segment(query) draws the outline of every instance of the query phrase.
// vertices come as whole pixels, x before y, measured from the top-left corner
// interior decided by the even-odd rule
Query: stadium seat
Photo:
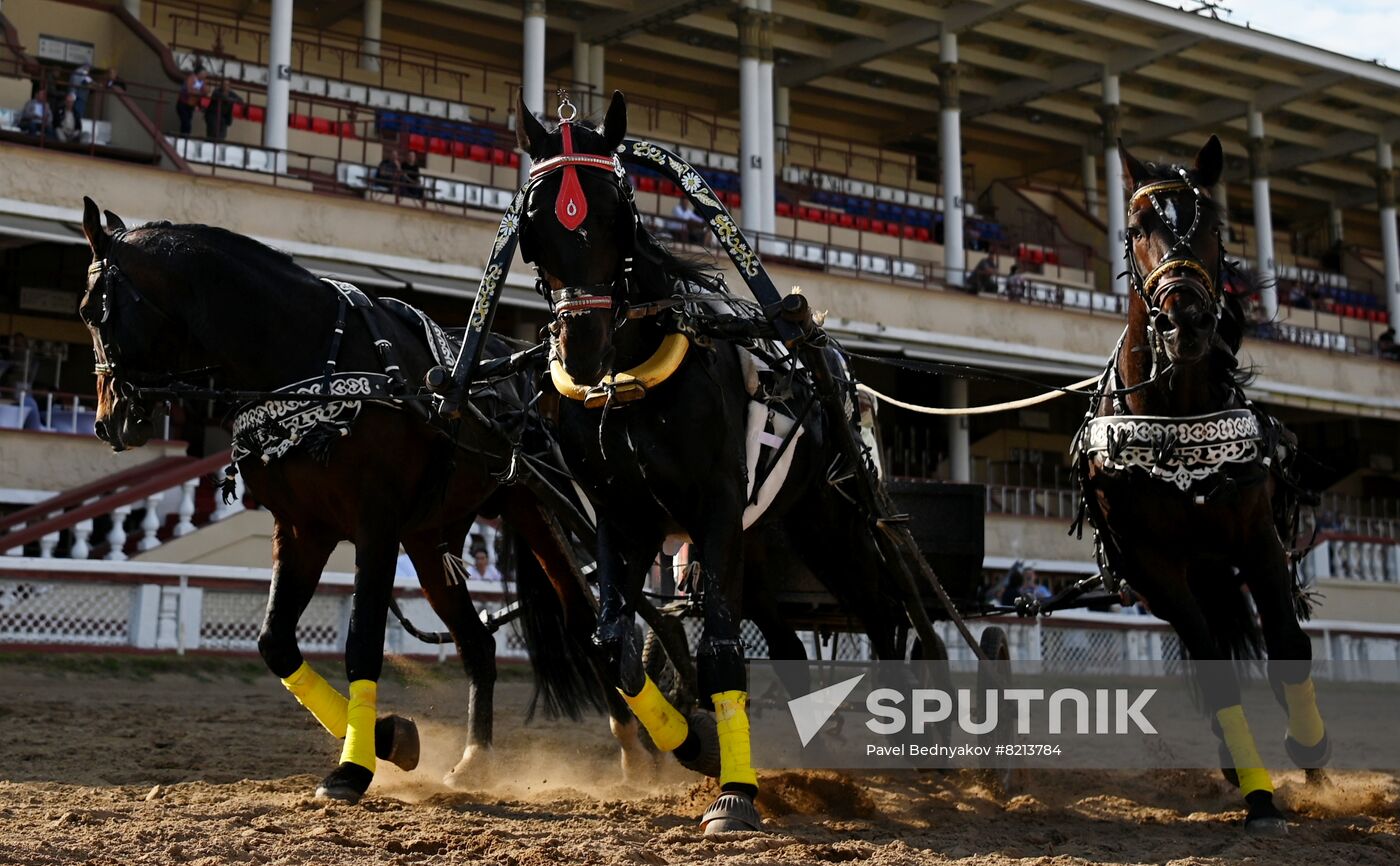
[[[519,168],[520,164],[520,158],[519,154],[513,151],[508,152],[507,163],[510,168]]]
[[[358,138],[354,122],[350,121],[342,121],[339,125],[339,137],[344,138],[353,139]]]
[[[311,129],[311,118],[306,115],[298,114],[294,113],[289,116],[289,128],[306,131]]]
[[[925,227],[918,227],[915,232],[916,239],[922,242],[930,242],[932,239],[930,230]]]
[[[491,151],[491,162],[496,165],[501,166],[507,165],[509,161],[508,156],[508,152],[499,148],[493,148]]]
[[[491,158],[490,151],[485,146],[478,144],[471,144],[468,149],[468,159],[478,162],[489,162]]]
[[[253,123],[263,123],[265,119],[265,107],[254,105],[250,105],[247,109],[247,119]]]
[[[332,134],[332,124],[329,119],[321,117],[314,117],[310,119],[311,123],[311,131],[318,134],[328,135]]]
[[[447,140],[437,137],[433,137],[428,140],[428,149],[430,153],[441,155],[447,155],[450,151],[449,144]]]
[[[458,140],[451,141],[451,153],[454,159],[465,159],[467,155],[467,146],[465,142]]]
[[[789,202],[783,201],[778,201],[776,204],[776,211],[777,215],[785,217],[791,217],[793,214],[793,207]]]
[[[656,178],[648,176],[641,176],[636,178],[636,183],[637,189],[644,192],[653,193],[657,191],[657,182]]]
[[[408,149],[412,151],[416,151],[421,153],[427,151],[427,140],[422,134],[410,134],[408,137]]]
[[[232,109],[232,116],[236,119],[243,119],[245,116],[245,104],[241,102],[234,102]]]

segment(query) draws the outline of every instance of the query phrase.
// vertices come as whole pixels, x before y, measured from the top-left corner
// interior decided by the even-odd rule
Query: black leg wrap
[[[289,640],[275,637],[265,625],[258,636],[258,648],[261,656],[269,670],[280,679],[288,678],[300,668],[304,660],[294,636]]]
[[[627,695],[634,696],[640,692],[645,684],[645,670],[642,660],[642,639],[630,616],[624,616],[605,623],[600,623],[594,638],[595,644],[603,651],[606,664],[616,679],[618,687]]]
[[[343,762],[323,780],[316,790],[316,798],[321,799],[332,799],[355,805],[367,790],[373,778],[373,772],[357,764]]]
[[[375,750],[377,759],[388,761],[406,771],[412,771],[418,766],[420,755],[420,741],[417,727],[415,721],[396,715],[388,715],[377,719],[375,727]]]
[[[1329,764],[1332,752],[1332,746],[1329,733],[1324,732],[1322,739],[1316,744],[1310,747],[1304,746],[1290,736],[1285,736],[1285,748],[1294,765],[1303,769],[1317,769],[1325,767]]]

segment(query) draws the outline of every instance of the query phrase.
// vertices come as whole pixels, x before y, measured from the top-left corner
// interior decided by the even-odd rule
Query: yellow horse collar
[[[662,383],[675,373],[685,358],[690,344],[685,334],[673,333],[664,337],[656,352],[643,363],[625,372],[607,375],[598,385],[588,386],[575,382],[557,357],[552,358],[550,366],[551,378],[555,388],[563,397],[583,402],[586,408],[600,408],[611,398],[616,403],[629,403],[643,398],[649,389]]]

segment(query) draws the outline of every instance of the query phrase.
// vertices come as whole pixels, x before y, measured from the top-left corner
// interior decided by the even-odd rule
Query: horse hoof
[[[316,789],[316,799],[334,800],[354,805],[358,803],[368,788],[373,778],[373,772],[359,765],[347,762],[341,764],[324,779]]]
[[[1288,834],[1288,821],[1282,817],[1261,817],[1247,820],[1245,826],[1246,832],[1254,836],[1279,836]]]
[[[699,749],[694,755],[684,758],[677,754],[678,762],[691,771],[714,778],[719,778],[721,769],[720,760],[720,746],[716,721],[713,715],[705,711],[695,710],[690,715],[688,719],[689,728],[699,742]]]
[[[387,715],[377,720],[375,730],[376,757],[382,760],[386,760],[406,771],[412,771],[417,767],[420,757],[420,740],[416,723],[412,720],[396,715]]]
[[[701,826],[705,836],[731,832],[744,832],[761,831],[762,825],[761,818],[751,798],[745,794],[737,792],[723,792],[706,811],[701,820]]]
[[[490,746],[468,745],[464,751],[463,756],[456,766],[444,776],[443,783],[450,788],[457,790],[472,790],[480,787],[490,778],[492,769],[492,754]]]
[[[1331,757],[1332,747],[1330,736],[1324,732],[1322,739],[1316,744],[1310,747],[1304,746],[1290,736],[1285,736],[1285,748],[1290,759],[1297,767],[1309,770],[1319,769],[1328,765]]]
[[[1322,790],[1329,790],[1336,787],[1327,771],[1321,768],[1312,768],[1305,770],[1305,782],[1311,788]]]

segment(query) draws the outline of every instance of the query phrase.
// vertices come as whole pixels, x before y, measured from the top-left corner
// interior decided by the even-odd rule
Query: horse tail
[[[577,722],[587,707],[602,713],[606,707],[600,683],[589,661],[589,651],[578,636],[592,634],[593,612],[587,604],[571,604],[567,610],[557,587],[571,586],[579,579],[566,564],[572,561],[562,550],[542,551],[551,570],[565,573],[547,573],[522,531],[515,532],[516,590],[521,612],[519,626],[535,675],[535,691],[528,709],[527,718],[532,718],[541,706],[547,718],[567,717]],[[558,547],[558,536],[550,533],[550,540]]]

